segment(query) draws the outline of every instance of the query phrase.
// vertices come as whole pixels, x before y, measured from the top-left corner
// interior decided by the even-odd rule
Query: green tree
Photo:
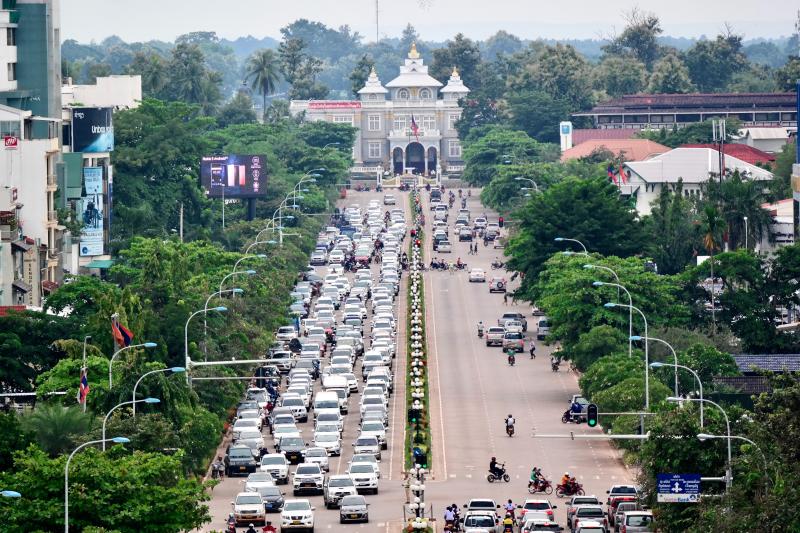
[[[167,82],[167,66],[165,60],[159,54],[140,51],[134,55],[133,59],[126,69],[127,73],[132,74],[139,74],[142,78],[142,91],[144,96],[155,98],[161,96]]]
[[[553,97],[550,93],[541,90],[535,91],[527,90],[508,93],[507,100],[509,122],[513,128],[525,132],[534,139],[540,142],[558,143],[560,138],[558,129],[560,121],[569,119],[571,107],[571,103],[565,99]]]
[[[587,244],[591,250],[604,254],[626,256],[638,252],[643,245],[641,227],[631,206],[620,198],[617,189],[604,176],[590,179],[568,178],[554,185],[539,195],[535,195],[519,212],[519,231],[510,241],[506,254],[510,256],[509,268],[525,273],[521,292],[527,296],[546,260],[553,254],[563,250],[563,246],[553,240],[557,237],[566,237],[578,239]]]
[[[458,70],[461,77],[467,87],[477,90],[479,86],[478,67],[481,61],[480,49],[476,43],[459,32],[453,39],[446,42],[444,47],[435,49],[433,53],[433,58],[430,68],[430,76],[445,83],[455,66]]]
[[[692,222],[696,219],[696,215],[693,204],[683,196],[682,182],[678,182],[674,189],[662,188],[658,198],[654,201],[650,215],[644,219],[645,230],[649,237],[647,250],[658,266],[659,272],[665,274],[675,274],[680,272],[692,261],[700,245],[696,225]]]
[[[792,167],[795,162],[796,154],[796,140],[784,145],[779,153],[776,154],[776,159],[773,170],[774,178],[770,186],[771,201],[789,198],[792,194],[791,181]]]
[[[718,35],[714,41],[700,40],[684,54],[684,60],[687,66],[692,81],[701,92],[716,92],[725,90],[734,73],[744,70],[747,60],[742,52],[742,36],[734,34],[729,30],[723,35]]]
[[[367,54],[363,54],[353,69],[349,77],[351,84],[353,95],[357,97],[359,91],[364,87],[371,72],[375,67],[375,63],[371,56]]]
[[[540,143],[529,137],[525,132],[512,130],[501,127],[494,127],[489,129],[478,139],[467,142],[464,151],[464,159],[466,166],[464,173],[464,179],[468,182],[474,184],[488,184],[499,170],[499,165],[540,161],[554,159],[552,151],[548,150],[548,145]]]
[[[664,94],[680,94],[692,92],[695,88],[692,83],[688,68],[681,58],[673,53],[669,53],[657,61],[653,67],[653,70],[648,83],[647,91],[651,93]]]
[[[604,53],[622,56],[632,56],[650,68],[661,55],[661,47],[658,43],[658,38],[663,32],[658,17],[654,14],[641,11],[636,7],[625,15],[627,25],[621,34],[614,37],[603,47]]]
[[[174,48],[170,59],[167,65],[169,76],[164,93],[172,99],[200,105],[206,114],[210,114],[221,98],[219,87],[221,80],[218,74],[206,68],[204,54],[198,45],[194,44],[181,43]]]
[[[250,96],[244,91],[239,91],[231,100],[220,108],[217,115],[217,122],[220,127],[226,127],[230,125],[251,123],[256,122],[257,118],[253,108],[253,102]]]
[[[796,90],[797,79],[800,79],[800,56],[795,55],[790,57],[786,63],[775,71],[775,80],[779,90],[787,92]]]
[[[593,363],[625,349],[625,357],[630,358],[627,353],[627,335],[621,329],[606,325],[598,325],[580,335],[575,343],[571,345],[565,353],[566,357],[572,361],[579,370],[584,371],[593,366]],[[581,385],[583,392],[588,390],[586,386]]]
[[[527,89],[545,91],[554,98],[569,102],[570,110],[578,110],[588,108],[593,102],[591,83],[591,67],[587,60],[570,45],[557,44],[553,46],[544,46],[534,57],[533,62],[527,64],[520,75],[512,83],[519,90]]]
[[[399,50],[401,54],[405,54],[410,48],[412,44],[418,42],[420,38],[419,34],[414,27],[414,26],[409,23],[408,22],[406,26],[403,30],[400,38],[399,45]]]
[[[594,70],[596,88],[603,91],[611,97],[615,97],[642,92],[646,85],[648,73],[645,64],[636,59],[617,56],[606,56]]]
[[[700,221],[702,229],[702,239],[703,245],[710,256],[709,262],[710,278],[712,282],[711,296],[712,316],[713,327],[712,334],[716,329],[716,317],[713,309],[716,306],[713,286],[715,278],[714,273],[714,253],[720,246],[724,229],[724,222],[717,208],[710,204],[704,206]]]
[[[33,435],[23,429],[19,417],[13,410],[7,413],[0,413],[0,472],[6,471],[13,466],[13,454],[26,448],[33,442]]]
[[[34,411],[22,418],[22,427],[28,432],[33,435],[38,445],[53,458],[72,450],[90,428],[92,424],[92,419],[90,415],[83,412],[82,407],[73,405],[68,407],[55,403],[40,403]]]
[[[247,59],[245,81],[250,83],[251,87],[259,93],[262,97],[262,119],[266,118],[267,102],[268,96],[274,93],[279,80],[279,73],[280,69],[279,58],[273,50],[265,49],[257,51]]]
[[[70,464],[70,527],[77,531],[83,531],[92,526],[122,533],[148,532],[161,533],[194,530],[210,520],[209,509],[204,503],[208,498],[201,483],[196,478],[186,478],[181,467],[180,458],[151,453],[127,452],[118,445],[105,453],[90,447],[75,456]],[[10,487],[24,487],[24,497],[11,506],[4,507],[4,525],[10,530],[23,531],[51,531],[63,524],[64,473],[66,457],[49,458],[34,446],[16,455],[14,469],[0,474],[0,485]]]
[[[746,178],[737,170],[723,180],[711,179],[705,184],[704,198],[706,202],[717,205],[721,216],[725,222],[725,241],[732,250],[744,245],[746,240],[753,244],[757,242],[763,237],[769,235],[772,219],[771,213],[761,206],[768,200],[765,193],[766,183]],[[747,238],[745,234],[745,216],[747,220]]]
[[[641,351],[636,350],[633,357],[629,356],[627,351],[609,354],[600,357],[594,361],[580,378],[579,382],[583,395],[592,401],[602,392],[630,378],[637,378],[644,374],[644,359]],[[631,406],[635,409],[640,408],[644,403],[638,403]],[[609,326],[600,326],[606,328]]]
[[[498,30],[497,32],[481,43],[484,56],[488,61],[492,61],[496,60],[498,56],[505,55],[511,55],[520,51],[523,47],[522,40],[518,37],[503,30]]]

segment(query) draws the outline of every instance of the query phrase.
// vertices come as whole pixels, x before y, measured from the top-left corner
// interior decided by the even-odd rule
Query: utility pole
[[[222,190],[222,225],[223,231],[225,228],[225,188],[223,185]]]
[[[179,222],[179,234],[180,242],[183,243],[183,237],[184,215],[184,203],[182,202],[180,203]]]

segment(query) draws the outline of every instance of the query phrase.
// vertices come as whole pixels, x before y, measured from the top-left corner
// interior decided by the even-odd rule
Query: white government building
[[[469,93],[455,66],[446,86],[431,76],[414,44],[400,69],[400,74],[384,86],[373,69],[357,100],[294,100],[289,104],[292,115],[305,114],[305,120],[350,124],[358,129],[353,155],[354,163],[353,174],[369,176],[412,174],[438,178],[460,176],[464,167],[461,147],[455,125],[463,111],[457,102]],[[417,128],[415,135],[412,119]]]

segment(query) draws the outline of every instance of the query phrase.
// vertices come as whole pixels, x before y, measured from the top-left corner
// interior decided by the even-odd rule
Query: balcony
[[[405,129],[397,130],[391,130],[389,133],[389,138],[393,140],[402,140],[415,139],[415,136],[410,127]],[[420,128],[417,135],[420,139],[431,140],[437,140],[441,139],[441,131],[437,129],[431,129],[427,130]]]
[[[49,175],[48,174],[46,183],[48,192],[49,191],[53,191],[57,190],[57,179],[56,175],[52,174],[54,175]]]
[[[48,225],[56,225],[58,222],[58,215],[57,211],[53,210],[49,210],[51,211],[48,211],[48,216],[47,221]]]
[[[425,108],[436,107],[438,99],[429,99],[425,100],[417,99],[410,99],[406,100],[392,99],[393,107],[398,108]]]

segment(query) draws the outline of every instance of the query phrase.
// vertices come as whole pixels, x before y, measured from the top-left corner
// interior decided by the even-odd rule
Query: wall
[[[117,75],[96,78],[96,85],[65,85],[61,87],[62,105],[67,106],[78,104],[89,107],[137,108],[142,99],[142,93],[141,76]]]
[[[8,63],[17,63],[17,46],[7,46],[6,35],[6,29],[9,27],[15,27],[16,24],[10,24],[10,11],[0,11],[0,91],[12,91],[17,89],[17,81],[7,81]]]

